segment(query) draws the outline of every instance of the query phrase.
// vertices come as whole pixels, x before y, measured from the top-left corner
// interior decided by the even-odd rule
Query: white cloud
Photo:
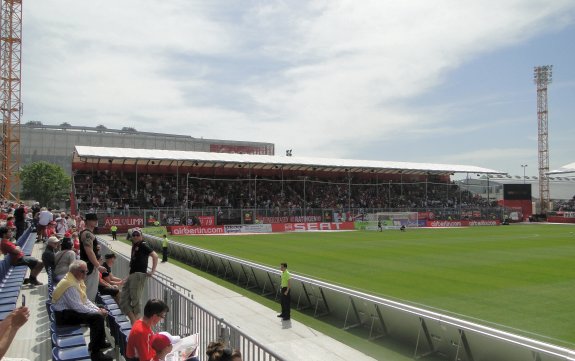
[[[297,154],[320,156],[345,156],[347,151],[341,145],[392,139],[404,130],[419,127],[422,134],[440,130],[450,106],[439,107],[428,112],[409,108],[408,101],[440,84],[447,71],[480,54],[523,41],[542,31],[558,28],[571,22],[575,4],[569,0],[458,1],[454,0],[366,1],[280,1],[231,3],[224,1],[164,1],[138,0],[81,2],[69,0],[45,0],[26,4],[24,20],[24,95],[27,108],[24,119],[40,120],[52,124],[67,121],[75,125],[103,124],[110,127],[133,126],[140,130],[176,132],[209,138],[253,140],[274,142],[278,154],[287,147],[297,149]],[[467,125],[464,129],[474,129],[476,125]]]

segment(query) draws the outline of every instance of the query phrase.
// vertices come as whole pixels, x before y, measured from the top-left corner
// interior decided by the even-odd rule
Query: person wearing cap
[[[138,228],[131,230],[130,238],[132,245],[129,275],[122,288],[119,305],[124,314],[128,316],[132,324],[138,319],[141,313],[141,297],[144,290],[146,279],[155,273],[158,261],[158,257],[155,251],[144,241],[142,231]],[[152,269],[148,273],[148,258],[152,257]]]
[[[157,353],[155,349],[151,346],[151,342],[154,332],[152,328],[156,326],[161,320],[165,319],[167,312],[169,312],[169,307],[164,301],[157,299],[152,299],[147,301],[144,307],[144,314],[142,318],[137,320],[133,323],[128,337],[125,354],[127,361],[147,361],[152,360],[156,357],[161,358],[165,357],[171,350],[165,350],[165,353]]]
[[[32,285],[42,285],[42,283],[37,280],[37,276],[41,271],[43,267],[43,263],[35,258],[30,256],[25,256],[21,248],[13,243],[11,240],[12,234],[12,230],[6,227],[0,227],[0,236],[1,240],[0,247],[2,253],[11,257],[11,266],[17,266],[24,265],[30,267],[30,275],[29,279],[24,279],[24,284],[29,283]]]
[[[52,280],[54,280],[55,264],[55,256],[60,246],[60,241],[57,237],[53,236],[48,239],[46,243],[46,247],[42,255],[42,261],[47,273],[52,276]]]
[[[86,292],[86,287],[84,280],[88,272],[87,263],[81,260],[76,260],[70,266],[69,271],[66,275],[58,284],[53,292],[52,299],[52,304],[57,325],[64,326],[84,324],[88,324],[90,329],[90,341],[89,346],[91,361],[110,361],[114,359],[101,351],[108,348],[112,345],[106,341],[105,324],[105,318],[108,314],[107,310],[100,308],[88,299]]]
[[[163,361],[166,355],[170,353],[173,349],[173,345],[180,341],[180,336],[173,336],[167,332],[160,332],[153,335],[150,342],[151,346],[156,353],[155,357],[152,359],[155,361]]]
[[[96,213],[86,214],[86,228],[79,234],[80,246],[80,259],[87,263],[88,273],[85,280],[86,288],[86,293],[90,301],[95,301],[98,289],[99,279],[99,272],[104,272],[107,270],[102,266],[101,266],[98,260],[98,243],[94,232],[98,223],[98,219]]]

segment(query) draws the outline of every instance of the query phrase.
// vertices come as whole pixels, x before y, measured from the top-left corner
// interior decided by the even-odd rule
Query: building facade
[[[112,147],[146,149],[156,149],[209,152],[275,155],[275,147],[272,143],[237,141],[196,138],[189,136],[159,133],[141,132],[127,127],[122,130],[108,129],[102,126],[95,127],[73,126],[65,124],[57,126],[53,125],[43,125],[36,122],[31,122],[21,125],[20,143],[21,166],[38,161],[45,161],[62,166],[69,175],[71,172],[72,154],[76,145],[103,147]]]

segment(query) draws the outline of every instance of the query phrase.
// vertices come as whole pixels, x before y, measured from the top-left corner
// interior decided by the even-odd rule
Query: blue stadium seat
[[[60,337],[69,336],[79,335],[83,335],[85,329],[81,326],[57,326],[55,322],[51,322],[50,325],[50,330],[51,334],[56,334]]]
[[[86,359],[90,359],[90,355],[87,346],[76,346],[78,347],[62,348],[54,347],[52,350],[52,357],[53,361],[76,361]]]
[[[0,312],[9,312],[13,311],[16,307],[16,304],[8,303],[10,304],[4,304],[0,305]]]
[[[0,312],[0,321],[5,319],[11,312]]]
[[[51,338],[52,342],[52,347],[65,348],[75,347],[80,346],[86,346],[85,338],[82,334],[78,335],[66,336],[58,336],[57,334],[53,333]]]

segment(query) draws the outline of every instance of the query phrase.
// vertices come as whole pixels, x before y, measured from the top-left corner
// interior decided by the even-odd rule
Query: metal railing
[[[281,357],[258,342],[254,339],[237,328],[194,302],[191,291],[175,283],[172,278],[164,274],[157,272],[154,276],[149,278],[142,296],[142,305],[150,299],[161,299],[168,304],[170,309],[164,322],[160,324],[160,328],[175,335],[186,336],[196,333],[200,333],[200,350],[206,351],[208,342],[222,340],[231,348],[240,350],[244,360],[263,361],[281,361]],[[112,272],[118,277],[126,278],[129,273],[129,258],[116,252],[117,257]],[[106,241],[99,239],[103,253],[112,251]]]

